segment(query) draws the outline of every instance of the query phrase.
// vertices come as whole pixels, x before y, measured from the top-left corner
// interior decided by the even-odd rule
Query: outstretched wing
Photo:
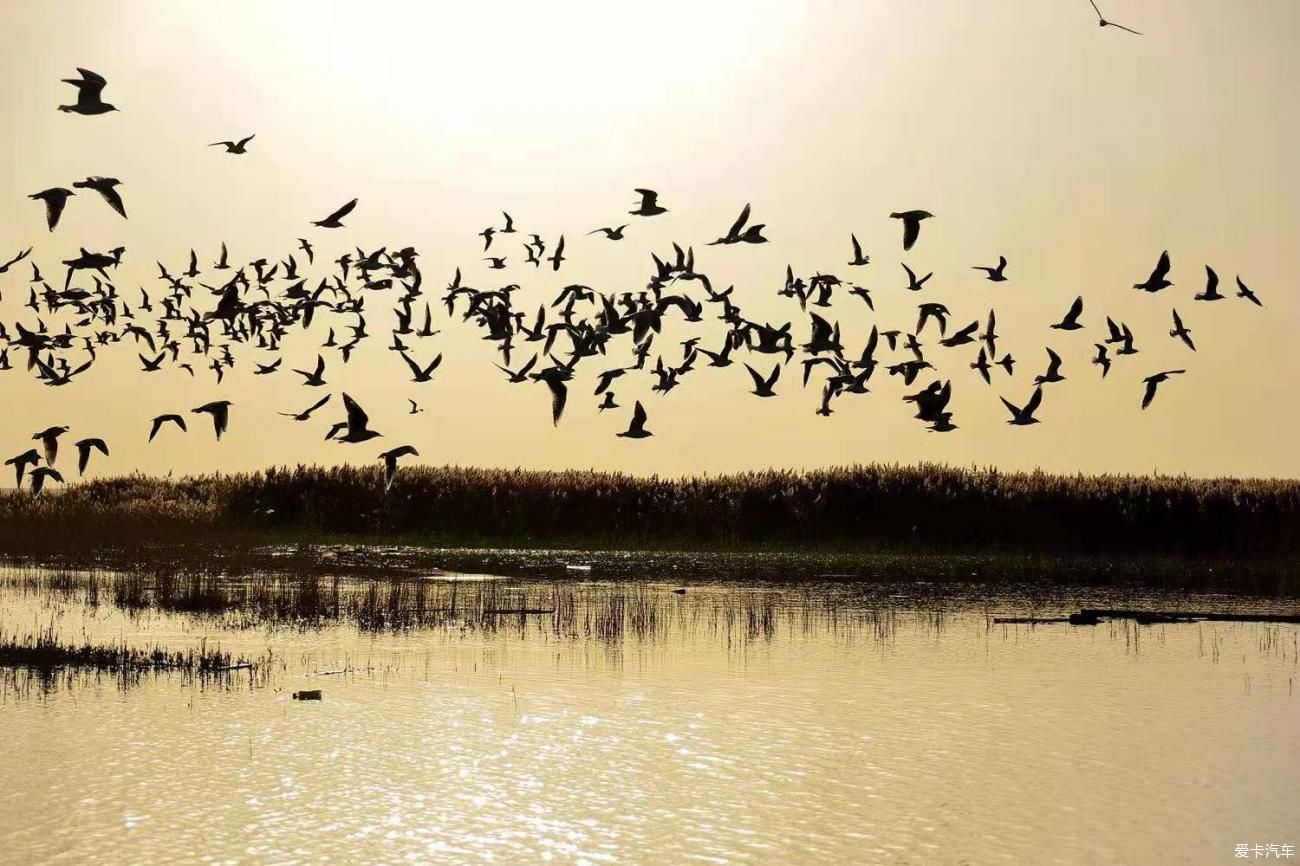
[[[367,428],[368,423],[368,416],[362,408],[348,395],[344,392],[343,397],[347,415],[347,427],[359,430]]]
[[[748,202],[743,208],[738,218],[733,224],[728,232],[727,237],[736,237],[742,232],[751,212],[751,207]]]
[[[344,218],[354,210],[358,203],[358,199],[355,198],[327,217],[323,222],[337,222]]]
[[[1028,402],[1025,407],[1025,413],[1032,416],[1034,412],[1036,412],[1042,401],[1042,388],[1038,387]]]
[[[553,378],[549,378],[545,380],[552,395],[552,403],[553,425],[557,425],[562,415],[567,399],[567,386],[563,381]]]

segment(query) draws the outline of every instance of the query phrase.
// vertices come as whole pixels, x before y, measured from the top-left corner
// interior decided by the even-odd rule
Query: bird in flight
[[[725,235],[710,243],[710,245],[745,243],[753,244],[766,243],[767,239],[763,237],[761,232],[765,225],[761,224],[745,227],[751,212],[751,206],[747,203],[736,220]]]
[[[34,448],[5,461],[5,465],[14,467],[16,475],[16,486],[21,487],[25,471],[29,467],[34,467],[38,465],[41,459],[40,454]]]
[[[907,289],[913,291],[919,291],[923,288],[925,283],[933,276],[933,272],[927,274],[919,280],[913,270],[905,263],[900,263],[908,276],[909,283]]]
[[[1191,338],[1191,331],[1184,324],[1175,308],[1172,312],[1173,317],[1174,327],[1169,333],[1171,337],[1180,339],[1193,351],[1197,350]]]
[[[902,220],[904,228],[903,247],[905,251],[910,250],[919,238],[920,226],[922,221],[933,217],[933,214],[923,210],[913,210],[900,212],[892,212],[889,217]]]
[[[772,373],[766,379],[748,364],[744,365],[754,381],[754,389],[751,393],[760,397],[776,397],[773,387],[779,378],[781,370],[779,363],[774,366]]]
[[[237,141],[217,141],[207,146],[224,146],[226,154],[242,155],[247,152],[247,144],[255,137],[255,133]]]
[[[102,100],[102,92],[107,83],[106,79],[90,70],[78,67],[79,79],[63,79],[63,82],[76,87],[78,91],[78,98],[76,104],[59,106],[59,111],[66,113],[75,113],[88,116],[97,115],[119,110],[114,106]]]
[[[1105,19],[1097,5],[1095,0],[1089,0],[1094,10],[1098,17],[1099,27],[1113,26],[1120,30],[1139,36],[1144,34],[1130,28]]]
[[[1013,416],[1007,423],[1012,425],[1023,426],[1040,423],[1039,419],[1033,417],[1042,401],[1042,387],[1037,387],[1029,400],[1023,408],[1016,406],[1003,397],[999,399]]]
[[[56,461],[58,450],[58,439],[70,429],[66,426],[53,426],[31,436],[32,440],[39,440],[43,448],[45,461],[48,466],[53,466]]]
[[[1238,275],[1236,282],[1238,288],[1237,297],[1249,300],[1257,306],[1263,307],[1262,303],[1251,289],[1247,287]],[[4,272],[5,268],[0,266],[0,273]]]
[[[24,260],[32,251],[33,247],[28,247],[26,250],[19,253],[13,258],[4,263],[0,263],[0,274],[6,273],[14,265]],[[39,280],[33,280],[34,282]]]
[[[303,386],[318,387],[324,386],[326,382],[323,377],[325,369],[325,363],[323,357],[318,354],[316,366],[312,372],[299,369],[291,370],[304,378]]]
[[[624,230],[627,226],[627,223],[616,227],[602,227],[587,233],[590,234],[604,234],[607,239],[616,241],[624,239]]]
[[[647,415],[640,401],[636,401],[635,405],[633,415],[627,431],[616,434],[618,437],[638,439],[650,437],[654,434],[644,428],[647,420]]]
[[[441,363],[443,357],[440,352],[426,367],[421,367],[417,362],[404,352],[398,352],[411,371],[413,376],[412,382],[422,383],[431,381],[433,373]]]
[[[1147,377],[1143,380],[1145,384],[1145,390],[1141,406],[1144,410],[1150,405],[1154,398],[1159,384],[1168,380],[1171,376],[1185,373],[1185,370],[1180,369],[1161,372]]]
[[[863,254],[861,245],[855,234],[851,234],[851,243],[853,251],[853,257],[851,261],[847,263],[850,266],[864,266],[870,264],[870,257]]]
[[[73,183],[73,187],[79,189],[91,189],[98,193],[112,209],[125,219],[127,216],[123,200],[115,188],[122,183],[116,178],[93,176],[81,181]]]
[[[217,440],[221,439],[222,434],[227,430],[229,418],[229,408],[233,403],[224,400],[210,402],[192,410],[196,414],[205,413],[211,415]]]
[[[346,420],[333,425],[325,438],[346,443],[360,443],[383,435],[368,428],[368,414],[345,392],[342,396],[346,411]],[[343,431],[343,435],[338,434]]]
[[[283,412],[277,413],[283,416],[291,418],[296,421],[307,421],[313,412],[320,408],[330,401],[332,395],[328,394],[300,413],[291,413]]]
[[[1133,288],[1155,293],[1174,284],[1167,279],[1170,268],[1170,260],[1168,252],[1163,251],[1156,266],[1147,280],[1143,283],[1134,284]]]
[[[1084,306],[1082,296],[1078,296],[1073,303],[1064,318],[1058,323],[1052,324],[1050,327],[1054,329],[1071,331],[1081,329],[1085,326],[1079,324],[1078,319],[1082,314]]]
[[[1092,363],[1101,366],[1103,380],[1108,375],[1112,362],[1107,353],[1107,348],[1105,344],[1094,344],[1097,350],[1097,355],[1092,359]]]
[[[88,438],[77,441],[75,445],[78,451],[78,476],[84,476],[84,472],[87,467],[92,449],[100,451],[105,456],[109,456],[109,449],[102,438]]]
[[[151,430],[147,441],[152,442],[164,424],[168,422],[174,423],[183,431],[187,431],[187,427],[184,419],[181,415],[175,414],[165,414],[153,418],[151,424]]]
[[[52,232],[58,224],[69,197],[76,194],[70,190],[60,187],[53,187],[28,196],[30,199],[42,201],[45,205],[48,230]]]
[[[988,281],[999,282],[1008,280],[1004,273],[1008,262],[1004,256],[1000,256],[997,267],[981,266],[973,266],[973,269],[985,271]]]
[[[648,217],[666,213],[667,209],[658,204],[658,192],[648,189],[638,188],[634,190],[640,197],[640,201],[635,209],[628,212],[633,215]]]
[[[322,220],[311,222],[312,225],[323,228],[339,228],[344,226],[341,220],[347,216],[354,210],[359,200],[356,197]]]
[[[1215,301],[1224,299],[1226,296],[1218,292],[1219,277],[1212,267],[1207,265],[1205,268],[1207,276],[1207,284],[1204,292],[1195,294],[1193,300],[1204,301]]]
[[[385,493],[390,490],[397,474],[398,464],[398,459],[405,456],[419,456],[419,452],[413,446],[404,445],[379,454],[378,459],[384,460],[384,469]]]
[[[1049,357],[1049,366],[1045,373],[1035,377],[1035,384],[1039,385],[1056,382],[1064,381],[1065,377],[1059,373],[1062,362],[1062,358],[1052,349],[1047,346],[1046,351]]]
[[[36,468],[32,471],[30,477],[31,491],[34,496],[39,495],[43,488],[46,478],[61,483],[65,482],[62,476],[56,469],[46,466]]]

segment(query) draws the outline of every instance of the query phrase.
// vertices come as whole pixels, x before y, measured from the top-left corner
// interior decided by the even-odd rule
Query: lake
[[[396,579],[203,576],[66,571],[32,567],[0,569],[0,629],[8,639],[43,632],[65,642],[188,649],[217,647],[256,666],[210,675],[0,669],[0,735],[8,746],[0,798],[0,861],[83,863],[1040,863],[1229,863],[1238,844],[1300,844],[1300,625],[1252,622],[1001,624],[997,616],[1056,616],[1087,606],[1298,612],[1298,599],[1152,589],[958,581],[623,580],[600,578],[578,567],[544,577],[431,575]],[[321,689],[322,701],[293,700],[304,689]]]

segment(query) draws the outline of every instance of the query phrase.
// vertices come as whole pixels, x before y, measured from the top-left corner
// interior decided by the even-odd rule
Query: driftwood
[[[307,701],[318,701],[322,700],[322,690],[316,689],[314,690],[302,690],[293,692],[292,696],[294,700]]]

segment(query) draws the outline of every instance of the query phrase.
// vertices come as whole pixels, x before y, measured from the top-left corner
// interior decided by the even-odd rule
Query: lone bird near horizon
[[[1146,385],[1141,407],[1144,411],[1151,404],[1156,394],[1157,390],[1159,384],[1166,381],[1172,376],[1185,373],[1186,371],[1182,369],[1165,371],[1149,376],[1143,380]]]
[[[341,220],[348,216],[355,209],[359,200],[355,198],[350,201],[322,220],[312,222],[311,224],[318,227],[331,229],[343,227]]]
[[[77,102],[72,105],[59,105],[59,111],[66,113],[75,113],[88,116],[98,115],[119,110],[115,106],[102,100],[102,92],[108,82],[104,77],[90,70],[78,67],[79,79],[63,79],[62,81],[77,88],[78,92]]]
[[[912,210],[900,212],[892,212],[889,217],[902,220],[904,228],[903,243],[903,249],[906,251],[910,250],[919,238],[920,226],[922,221],[933,217],[933,214],[923,210]]]
[[[242,155],[247,153],[246,145],[255,137],[255,133],[237,141],[219,141],[208,145],[209,147],[220,146],[224,146],[226,154]]]

